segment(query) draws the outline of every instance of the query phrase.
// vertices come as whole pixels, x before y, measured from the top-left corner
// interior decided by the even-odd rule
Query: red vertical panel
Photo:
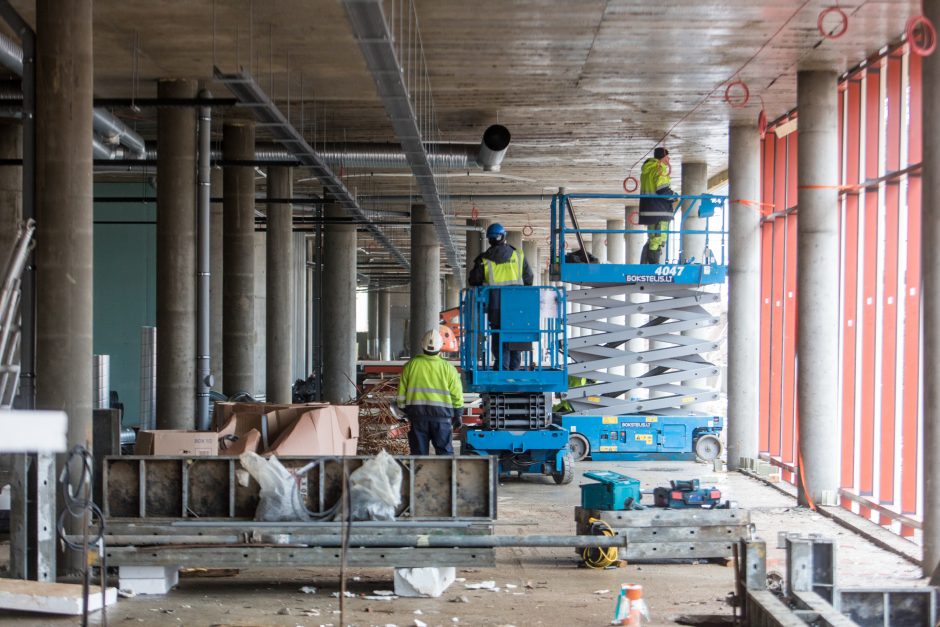
[[[908,177],[908,198],[907,251],[905,281],[904,357],[903,370],[903,393],[901,483],[901,509],[904,514],[916,514],[918,483],[917,471],[919,450],[918,440],[919,352],[920,302],[920,272],[921,180],[918,172]],[[909,54],[909,126],[908,130],[909,164],[920,163],[922,158],[922,117],[921,58],[915,54]],[[901,531],[904,536],[913,535],[913,529],[903,525]]]
[[[797,164],[798,142],[798,132],[793,132],[786,136],[787,144],[786,203],[788,209],[797,206]]]
[[[882,318],[881,425],[879,479],[879,502],[890,505],[894,503],[895,433],[897,366],[897,330],[899,203],[900,180],[892,179],[885,184],[885,243],[884,262],[882,270],[883,284]],[[900,147],[902,122],[901,57],[894,55],[887,60],[884,68],[887,72],[886,151],[886,165],[887,173],[900,170]],[[881,524],[891,524],[890,518],[881,515]]]
[[[863,282],[862,329],[862,376],[861,387],[859,469],[860,474],[858,489],[861,495],[871,495],[873,490],[874,432],[875,402],[875,363],[877,276],[876,272],[878,224],[878,198],[876,190],[869,190],[864,195],[864,234]],[[866,108],[864,124],[866,149],[865,162],[865,178],[878,178],[878,152],[880,97],[880,62],[869,67],[864,93]],[[864,517],[869,515],[868,508],[861,508],[860,512]]]
[[[795,422],[796,377],[795,367],[797,317],[796,295],[797,281],[797,214],[793,213],[786,218],[786,246],[784,311],[782,385],[783,395],[781,413],[781,457],[783,462],[794,463],[796,459],[794,454],[795,442],[794,436]],[[791,174],[795,178],[795,169]]]
[[[773,221],[763,222],[761,229],[762,244],[761,251],[761,301],[760,340],[761,344],[760,379],[760,406],[759,433],[760,451],[765,452],[769,451],[769,423],[771,396],[771,360],[775,351],[771,339],[771,330],[773,314],[773,300],[772,291],[774,251],[773,246]],[[772,203],[773,198],[775,134],[771,133],[762,141],[762,184],[761,203]]]
[[[842,381],[842,432],[841,487],[854,488],[855,450],[855,381],[858,275],[858,194],[850,191],[845,198],[845,213],[843,233],[844,240],[844,278],[842,288],[843,313],[842,318],[842,354],[843,358]],[[846,122],[844,126],[846,163],[844,182],[847,186],[859,183],[860,159],[861,82],[857,80],[850,80],[845,93],[847,104]],[[850,507],[850,501],[843,499],[843,507]]]
[[[772,312],[771,343],[774,349],[771,361],[771,373],[770,408],[768,430],[768,450],[771,456],[780,456],[780,430],[781,394],[783,330],[784,280],[785,217],[774,218],[773,225],[773,251]]]
[[[787,191],[788,162],[787,155],[787,135],[782,138],[777,138],[775,145],[774,189],[774,201],[776,211],[782,211],[792,206],[787,203],[786,191]]]

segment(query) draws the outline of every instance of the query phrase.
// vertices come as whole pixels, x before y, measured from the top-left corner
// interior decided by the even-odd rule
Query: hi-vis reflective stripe
[[[407,394],[410,395],[414,393],[426,393],[439,394],[450,398],[450,391],[445,389],[424,387],[409,387],[407,390]]]
[[[452,403],[448,401],[426,400],[414,399],[407,403],[407,405],[412,406],[431,406],[436,407],[451,408],[453,407]]]

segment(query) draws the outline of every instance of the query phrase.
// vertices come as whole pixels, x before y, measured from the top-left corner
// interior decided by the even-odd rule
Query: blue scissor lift
[[[575,307],[568,314],[567,368],[570,376],[587,381],[566,391],[566,398],[573,411],[556,417],[555,423],[570,433],[569,446],[575,459],[611,460],[716,458],[721,454],[720,434],[724,418],[692,409],[695,405],[719,399],[718,392],[703,385],[702,380],[719,374],[718,368],[702,356],[719,348],[719,341],[705,337],[698,331],[719,325],[719,319],[703,305],[718,302],[721,296],[709,287],[725,282],[727,275],[724,246],[727,197],[707,195],[677,197],[681,218],[702,218],[704,228],[669,231],[669,243],[661,264],[573,263],[565,259],[566,242],[583,245],[582,233],[621,238],[626,233],[648,232],[642,225],[623,230],[579,229],[572,201],[611,199],[622,203],[644,197],[637,194],[567,194],[562,190],[552,198],[551,278],[567,285],[567,301]],[[701,250],[681,250],[681,235],[696,235]],[[709,226],[720,211],[721,230],[711,230]],[[647,345],[638,347],[630,340],[649,340]],[[630,324],[639,314],[646,319],[640,324]],[[717,242],[718,258],[709,246]]]
[[[567,376],[565,353],[565,294],[563,289],[550,286],[484,286],[463,290],[461,301],[461,365],[465,390],[480,393],[483,401],[482,425],[462,428],[461,452],[497,456],[501,477],[511,473],[551,475],[558,484],[568,483],[573,479],[572,460],[568,447],[568,431],[553,423],[550,395],[567,390]],[[521,350],[523,368],[511,371],[502,359],[503,348]],[[491,300],[500,300],[500,327],[494,329],[487,314]]]

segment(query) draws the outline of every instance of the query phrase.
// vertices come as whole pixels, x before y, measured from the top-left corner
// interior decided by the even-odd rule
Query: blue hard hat
[[[505,228],[501,224],[497,223],[493,223],[487,228],[486,235],[488,239],[496,238],[501,236],[505,236],[506,232]]]

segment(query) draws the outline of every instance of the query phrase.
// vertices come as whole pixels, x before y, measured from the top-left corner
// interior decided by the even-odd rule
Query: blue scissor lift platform
[[[565,259],[566,241],[583,245],[582,235],[622,237],[627,233],[648,232],[645,227],[620,230],[578,228],[572,200],[616,200],[619,204],[644,197],[637,194],[567,194],[561,192],[552,198],[551,278],[566,285],[567,315],[567,370],[574,383],[564,395],[572,411],[556,417],[555,423],[569,432],[573,459],[619,460],[716,458],[721,453],[720,435],[724,418],[696,410],[694,406],[720,398],[718,392],[701,381],[719,375],[719,370],[702,355],[719,349],[719,341],[702,332],[720,322],[704,305],[719,302],[720,296],[712,286],[723,284],[728,277],[724,249],[727,197],[710,195],[677,197],[682,222],[691,217],[699,229],[669,230],[669,241],[662,264],[629,264],[590,263],[588,255],[572,255],[576,261]],[[702,249],[684,251],[677,244],[682,235],[699,236],[689,239]],[[721,226],[713,231],[711,221],[720,221]],[[717,243],[717,256],[710,245]]]
[[[564,290],[550,286],[514,286],[497,287],[484,286],[463,290],[461,301],[461,365],[465,390],[480,393],[483,400],[482,422],[480,426],[464,426],[461,433],[461,453],[495,456],[499,462],[499,475],[505,476],[511,473],[549,475],[559,484],[570,482],[573,477],[572,460],[568,447],[568,432],[552,421],[550,395],[567,390],[567,371],[565,367],[564,322],[565,300]],[[521,369],[510,370],[504,359],[504,350],[518,350],[522,358]],[[498,298],[499,326],[495,326],[489,314]]]

